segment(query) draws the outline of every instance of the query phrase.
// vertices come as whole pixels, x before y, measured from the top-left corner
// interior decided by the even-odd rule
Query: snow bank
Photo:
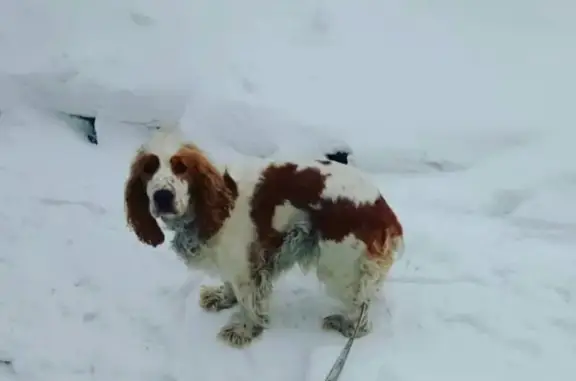
[[[199,144],[203,144],[213,149],[219,146],[224,146],[246,156],[284,158],[297,157],[322,158],[324,154],[338,150],[350,152],[350,148],[345,142],[332,135],[325,129],[299,122],[266,107],[250,105],[244,102],[209,98],[205,96],[193,97],[180,121],[181,128],[194,140]]]
[[[575,122],[569,95],[576,82],[572,69],[576,61],[572,38],[571,4],[565,0],[552,0],[543,8],[535,1],[484,1],[481,8],[450,0],[430,4],[422,0],[381,2],[368,0],[350,1],[301,0],[289,2],[210,0],[138,0],[85,2],[23,0],[2,2],[0,8],[0,85],[5,89],[0,96],[0,106],[22,98],[38,106],[73,113],[102,115],[110,119],[143,122],[180,119],[190,103],[205,96],[212,105],[199,113],[220,114],[213,120],[203,119],[196,127],[223,139],[242,152],[253,149],[255,156],[292,151],[304,141],[313,146],[322,140],[344,142],[356,152],[358,165],[373,171],[405,171],[426,172],[440,166],[451,171],[467,167],[498,148],[481,142],[487,140],[498,146],[512,131],[556,130]],[[301,126],[314,126],[322,137],[304,137]],[[244,115],[275,115],[258,120],[244,116],[244,122],[237,123],[239,108]],[[446,139],[461,147],[449,153],[442,148]],[[251,134],[262,136],[262,144],[245,143]],[[288,125],[295,132],[288,138],[284,132]],[[223,101],[219,106],[209,99]]]

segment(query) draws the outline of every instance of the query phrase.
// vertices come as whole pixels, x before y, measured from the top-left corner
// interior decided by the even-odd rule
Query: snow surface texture
[[[266,156],[314,156],[340,145],[353,147],[355,164],[370,173],[397,212],[406,228],[406,253],[394,268],[380,300],[375,306],[375,333],[356,342],[340,381],[573,380],[576,373],[576,174],[574,94],[576,54],[573,42],[576,7],[572,1],[438,1],[306,0],[275,2],[267,0],[163,0],[101,0],[92,2],[9,0],[0,2],[0,365],[0,380],[47,381],[214,381],[293,380],[322,381],[346,340],[320,330],[320,319],[334,307],[314,280],[293,272],[278,286],[273,305],[273,326],[257,343],[242,352],[226,347],[214,338],[229,313],[208,314],[197,307],[198,286],[217,281],[187,270],[166,247],[156,250],[140,245],[123,223],[122,187],[132,153],[150,131],[128,122],[182,121],[187,131],[218,157],[235,160]],[[53,111],[96,114],[100,145],[89,145],[79,131],[70,128],[68,120]]]

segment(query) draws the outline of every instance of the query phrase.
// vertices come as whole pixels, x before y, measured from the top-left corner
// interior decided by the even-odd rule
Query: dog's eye
[[[185,173],[187,170],[187,168],[185,164],[179,159],[173,159],[171,165],[172,163],[172,169],[173,173],[178,175],[181,174]]]
[[[155,156],[150,156],[145,162],[143,168],[143,172],[146,174],[151,175],[155,173],[159,166],[159,161],[157,157]]]

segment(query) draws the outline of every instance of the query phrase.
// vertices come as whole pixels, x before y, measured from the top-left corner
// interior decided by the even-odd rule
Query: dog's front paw
[[[340,333],[344,336],[348,338],[354,337],[354,333],[356,324],[356,321],[352,321],[340,314],[334,314],[324,318],[322,326],[325,330],[332,330],[336,331]],[[368,334],[371,330],[371,324],[368,322],[364,322],[359,328],[358,332],[355,337],[359,338]]]
[[[259,325],[255,325],[251,323],[234,322],[228,324],[221,329],[218,336],[229,345],[236,348],[241,348],[250,344],[253,340],[261,335],[263,331],[263,327]]]
[[[224,285],[220,286],[214,287],[203,286],[200,291],[200,306],[204,309],[208,311],[220,311],[226,309],[232,308],[236,305],[238,301],[233,293],[229,288]]]

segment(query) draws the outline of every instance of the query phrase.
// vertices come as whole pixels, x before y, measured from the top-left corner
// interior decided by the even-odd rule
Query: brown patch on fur
[[[309,168],[298,170],[296,164],[288,164],[281,166],[269,166],[262,174],[259,183],[255,189],[252,198],[250,216],[255,225],[259,243],[265,251],[279,248],[283,240],[283,235],[272,227],[272,222],[276,207],[288,200],[294,207],[304,210],[310,210],[310,204],[317,202],[324,188],[325,178],[317,169]]]
[[[139,152],[131,164],[130,174],[125,184],[124,196],[125,202],[125,212],[127,223],[133,230],[141,242],[156,247],[164,242],[164,235],[158,224],[149,212],[149,199],[146,192],[146,183],[158,168],[159,164],[158,158],[154,155]]]
[[[276,207],[288,202],[295,207],[308,213],[313,229],[320,234],[322,239],[340,242],[348,235],[352,234],[366,244],[370,256],[380,256],[388,238],[403,235],[402,227],[393,211],[381,195],[371,203],[358,204],[344,196],[337,199],[323,199],[321,195],[325,187],[325,182],[328,175],[323,175],[318,169],[312,168],[298,169],[295,164],[286,164],[281,166],[270,166],[263,173],[251,201],[251,217],[255,225],[258,241],[252,252],[252,265],[261,268],[272,253],[281,246],[284,237],[283,233],[276,230],[272,224]]]
[[[226,172],[222,176],[219,172],[199,148],[191,144],[183,146],[171,159],[171,163],[174,169],[180,167],[179,175],[183,176],[189,183],[190,201],[193,209],[201,240],[208,240],[216,234],[229,216],[238,194],[236,183]]]
[[[322,200],[320,210],[311,211],[311,219],[313,227],[321,233],[322,239],[340,242],[348,235],[352,234],[366,245],[368,254],[375,257],[382,254],[382,249],[387,243],[388,239],[403,235],[403,229],[395,214],[382,196],[371,203],[364,203],[359,205],[350,199]]]

